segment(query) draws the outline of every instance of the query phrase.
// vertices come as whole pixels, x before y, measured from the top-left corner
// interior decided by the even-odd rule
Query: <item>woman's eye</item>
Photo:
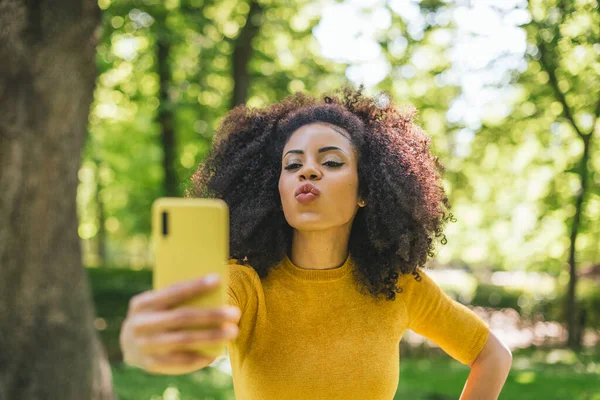
[[[294,163],[292,164],[290,164],[283,169],[289,170],[297,168],[294,166],[300,166],[300,164]]]
[[[341,166],[345,164],[344,163],[340,163],[333,161],[328,161],[323,164],[328,166],[336,168]],[[288,170],[295,169],[302,165],[297,163],[293,163],[288,165],[283,169]]]

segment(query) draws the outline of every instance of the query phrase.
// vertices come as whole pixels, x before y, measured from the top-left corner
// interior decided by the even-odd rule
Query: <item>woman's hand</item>
[[[179,283],[157,290],[151,290],[138,294],[131,299],[127,316],[121,327],[120,344],[126,364],[137,366],[150,373],[170,375],[177,375],[190,373],[210,365],[216,358],[205,356],[192,348],[202,345],[213,344],[234,339],[239,334],[238,323],[241,316],[240,308],[233,306],[200,309],[196,307],[184,307],[174,308],[180,303],[202,295],[208,291],[216,289],[220,283],[220,279],[209,283],[204,278],[189,282]]]

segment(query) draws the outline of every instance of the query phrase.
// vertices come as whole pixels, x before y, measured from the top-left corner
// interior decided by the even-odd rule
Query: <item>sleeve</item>
[[[420,279],[410,274],[404,276],[403,293],[399,294],[404,300],[408,318],[408,328],[432,341],[453,358],[466,365],[470,365],[476,358],[486,343],[490,330],[484,321],[469,308],[454,300],[449,296],[426,274],[422,268],[417,268]]]
[[[249,271],[248,267],[239,265],[236,259],[229,259],[229,281],[227,290],[228,304],[229,305],[237,306],[243,313],[247,306],[249,297],[251,296],[254,290],[252,286],[253,282],[252,278],[248,273],[254,271]]]
[[[236,294],[236,291],[232,288],[231,284],[230,284],[227,291],[228,299],[227,305],[232,306],[236,306],[241,309],[240,304],[242,303]]]

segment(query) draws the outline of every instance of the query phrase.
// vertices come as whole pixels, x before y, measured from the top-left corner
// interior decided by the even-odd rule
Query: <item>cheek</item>
[[[358,187],[358,180],[355,174],[348,174],[347,176],[341,177],[341,179],[334,184],[335,188],[334,192],[336,193],[338,197],[346,197],[348,201],[353,201],[357,195]]]
[[[278,184],[278,188],[280,195],[282,203],[284,202],[286,198],[286,194],[288,190],[288,185],[286,179],[282,176],[284,175],[280,175],[279,181]]]
[[[355,176],[351,175],[333,183],[326,188],[331,193],[330,200],[330,206],[342,214],[352,213],[358,200],[357,192],[358,190],[358,183]]]

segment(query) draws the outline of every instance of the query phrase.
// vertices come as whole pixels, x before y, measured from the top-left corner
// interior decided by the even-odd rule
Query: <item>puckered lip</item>
[[[302,193],[311,193],[315,195],[319,195],[320,193],[319,189],[314,185],[310,183],[305,183],[296,188],[294,195],[297,196]]]

